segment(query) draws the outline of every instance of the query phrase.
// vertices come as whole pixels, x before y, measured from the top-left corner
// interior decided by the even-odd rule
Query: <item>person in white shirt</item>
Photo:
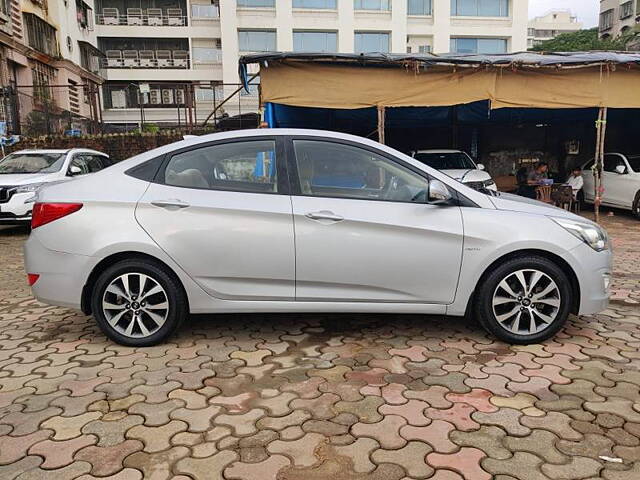
[[[582,175],[582,171],[580,167],[574,167],[571,175],[567,180],[566,184],[572,186],[574,199],[577,199],[578,194],[582,189],[584,185],[584,181]]]

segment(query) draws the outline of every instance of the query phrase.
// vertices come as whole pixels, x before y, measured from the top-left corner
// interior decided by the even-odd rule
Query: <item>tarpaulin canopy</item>
[[[248,55],[240,58],[240,75],[246,81],[246,64],[260,63],[261,101],[283,105],[340,109],[357,109],[371,107],[439,107],[488,101],[491,109],[506,108],[559,108],[563,109],[608,107],[617,108],[640,108],[640,54],[607,52],[567,53],[546,55],[531,53],[495,55],[430,55],[271,53]]]

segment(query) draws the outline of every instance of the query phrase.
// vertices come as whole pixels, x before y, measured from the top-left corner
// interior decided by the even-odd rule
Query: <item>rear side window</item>
[[[254,140],[208,146],[173,155],[168,162],[164,170],[164,183],[171,186],[191,188],[261,193],[277,193],[276,143],[272,140]]]

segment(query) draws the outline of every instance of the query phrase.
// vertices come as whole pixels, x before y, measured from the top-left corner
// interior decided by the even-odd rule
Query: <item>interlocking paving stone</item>
[[[0,227],[0,389],[0,479],[45,477],[119,480],[208,478],[227,480],[261,478],[283,480],[395,480],[427,477],[432,480],[529,480],[562,478],[636,480],[640,478],[640,235],[638,222],[623,214],[603,218],[615,243],[611,308],[596,316],[570,317],[565,328],[552,339],[538,345],[512,346],[496,341],[474,324],[463,319],[393,315],[262,314],[191,317],[176,336],[160,346],[135,349],[108,342],[91,318],[60,307],[42,306],[33,300],[23,278],[21,249],[25,236],[19,229]],[[601,456],[623,459],[621,463],[604,461]]]

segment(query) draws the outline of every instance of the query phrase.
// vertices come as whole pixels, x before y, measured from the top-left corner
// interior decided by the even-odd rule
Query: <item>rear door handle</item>
[[[320,211],[318,212],[311,212],[306,214],[305,216],[310,219],[315,220],[327,220],[337,222],[344,220],[344,217],[337,215],[332,212],[328,211]]]
[[[168,199],[166,200],[157,200],[150,202],[153,206],[169,209],[181,209],[186,208],[191,205],[181,200],[175,199]]]

